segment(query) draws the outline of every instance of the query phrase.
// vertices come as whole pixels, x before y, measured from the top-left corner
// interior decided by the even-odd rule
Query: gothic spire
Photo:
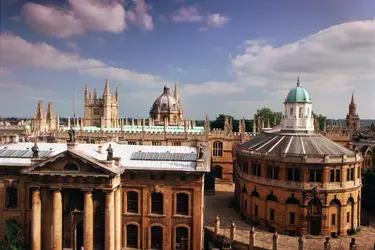
[[[355,104],[354,101],[354,92],[353,90],[351,100],[351,104],[354,105]]]
[[[179,97],[179,95],[178,82],[176,79],[174,89],[174,97],[178,103],[180,102]]]
[[[104,96],[110,95],[110,92],[108,79],[106,79],[104,92]]]

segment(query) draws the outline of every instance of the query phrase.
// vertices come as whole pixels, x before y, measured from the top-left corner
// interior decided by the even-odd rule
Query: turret
[[[117,103],[119,100],[119,92],[118,87],[116,87],[116,91],[115,95]]]
[[[94,88],[93,93],[93,99],[96,100],[97,98],[97,92],[96,88]]]
[[[49,120],[53,120],[53,113],[52,106],[52,102],[48,102],[47,111],[46,119]]]
[[[88,103],[89,95],[89,91],[87,83],[85,86],[85,103]]]
[[[41,100],[38,101],[37,113],[36,118],[40,120],[43,120],[44,118],[44,114],[43,101]]]
[[[109,85],[108,79],[106,79],[103,97],[104,106],[103,104],[104,112],[103,116],[104,122],[105,123],[101,126],[104,128],[109,128],[111,127],[112,107],[112,100]]]

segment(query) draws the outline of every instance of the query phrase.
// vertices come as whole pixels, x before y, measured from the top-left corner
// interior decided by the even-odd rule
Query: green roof
[[[286,102],[312,102],[311,97],[307,91],[307,90],[299,86],[299,81],[298,79],[297,85],[298,86],[290,90],[285,101]]]

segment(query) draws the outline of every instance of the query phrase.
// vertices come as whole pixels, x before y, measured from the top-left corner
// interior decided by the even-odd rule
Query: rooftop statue
[[[203,144],[200,144],[198,148],[199,149],[198,152],[198,159],[202,159],[204,154],[203,152],[204,146]]]
[[[76,137],[75,139],[76,133],[76,132],[72,126],[71,127],[68,131],[69,138],[69,142],[72,143],[76,142]]]
[[[112,161],[113,159],[113,149],[110,143],[109,146],[107,149],[108,154],[107,155],[107,161]]]
[[[36,141],[34,145],[31,149],[33,153],[33,158],[39,158],[39,149],[37,144]]]

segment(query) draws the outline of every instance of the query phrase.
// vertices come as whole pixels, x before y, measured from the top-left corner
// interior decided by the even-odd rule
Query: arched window
[[[8,187],[6,190],[6,207],[9,209],[14,209],[18,207],[18,188],[14,187]]]
[[[186,227],[177,227],[176,230],[176,250],[187,250],[188,248],[188,243],[189,239],[188,232],[188,228]]]
[[[303,109],[301,106],[299,109],[299,118],[303,118],[303,112],[302,114]]]
[[[127,194],[127,212],[130,213],[138,213],[138,193],[134,191],[128,191]]]
[[[129,248],[134,248],[138,249],[138,226],[137,226],[133,224],[130,224],[126,226],[126,247]]]
[[[278,200],[276,196],[272,193],[268,195],[266,199],[268,201],[273,201],[277,202]]]
[[[220,141],[215,141],[213,144],[213,156],[222,156],[223,154],[223,143]]]
[[[154,214],[163,214],[163,194],[161,193],[152,193],[151,198],[152,202],[151,203],[151,213]]]
[[[185,215],[189,215],[189,195],[184,193],[181,193],[177,194],[177,213],[178,214]]]
[[[163,248],[163,229],[159,226],[155,226],[151,227],[151,248],[154,249],[162,250]]]
[[[292,106],[290,109],[290,117],[293,118],[293,115],[294,111]]]
[[[259,198],[260,197],[259,194],[256,189],[254,189],[251,194],[252,197],[256,197]]]
[[[294,197],[290,197],[286,200],[286,204],[293,204],[298,205],[301,203]]]
[[[69,171],[77,171],[79,170],[77,165],[73,163],[67,163],[66,165],[65,163],[64,170]]]

